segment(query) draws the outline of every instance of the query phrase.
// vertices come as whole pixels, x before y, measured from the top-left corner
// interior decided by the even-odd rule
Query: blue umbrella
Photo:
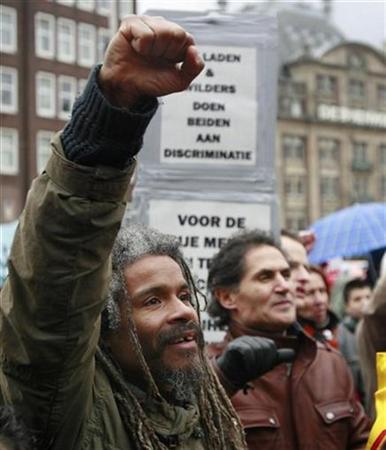
[[[314,232],[316,236],[316,241],[309,255],[309,259],[312,264],[319,264],[337,257],[351,257],[364,255],[370,251],[381,248],[386,246],[386,203],[373,203],[356,204],[352,206],[333,213],[317,221],[310,227]]]

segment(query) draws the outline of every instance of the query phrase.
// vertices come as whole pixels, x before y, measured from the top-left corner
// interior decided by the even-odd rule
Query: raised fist
[[[133,105],[141,98],[150,96],[157,97],[184,90],[188,87],[191,82],[203,69],[204,64],[195,46],[193,37],[177,24],[168,21],[161,17],[155,17],[130,15],[124,18],[118,31],[108,46],[98,80],[101,90],[113,106],[128,107]]]

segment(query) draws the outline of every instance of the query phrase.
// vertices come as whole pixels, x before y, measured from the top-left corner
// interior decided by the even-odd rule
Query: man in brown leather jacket
[[[211,294],[209,313],[223,324],[228,325],[229,330],[223,343],[209,345],[213,364],[229,395],[246,431],[247,442],[250,449],[279,450],[348,450],[364,448],[368,436],[369,422],[362,408],[354,398],[353,381],[342,356],[328,346],[316,342],[305,334],[296,322],[296,311],[295,300],[292,290],[290,267],[282,251],[271,238],[258,231],[245,231],[230,239],[213,259],[208,276],[208,284]],[[282,363],[258,379],[255,375],[259,362],[254,354],[261,344],[256,336],[269,338],[280,348],[291,348],[297,353],[292,363]]]

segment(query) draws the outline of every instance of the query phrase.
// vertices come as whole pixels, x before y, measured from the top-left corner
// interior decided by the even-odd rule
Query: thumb
[[[291,362],[294,360],[295,356],[295,351],[292,349],[286,348],[282,348],[284,349],[278,349],[276,358],[275,365],[277,365],[281,363],[286,363]]]
[[[198,52],[197,48],[193,45],[188,47],[186,52],[185,59],[180,69],[180,74],[187,89],[192,80],[197,77],[204,67],[204,63]]]

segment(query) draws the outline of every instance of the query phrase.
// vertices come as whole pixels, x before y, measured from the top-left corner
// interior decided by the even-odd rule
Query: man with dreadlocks
[[[143,228],[122,230],[115,244],[111,266],[110,254],[124,213],[130,179],[134,166],[133,158],[141,146],[143,134],[157,107],[156,97],[184,90],[204,67],[191,36],[180,27],[159,17],[130,16],[125,19],[108,47],[103,64],[93,70],[84,92],[75,103],[71,120],[52,142],[52,155],[43,173],[34,181],[15,237],[9,262],[9,276],[1,293],[0,316],[0,401],[21,408],[26,423],[36,436],[39,449],[68,450],[136,449],[225,450],[245,448],[244,437],[236,414],[205,359],[202,335],[199,324],[197,295],[192,278],[174,239]],[[262,362],[267,354],[269,364],[260,364],[261,372],[273,366],[277,348],[262,340]]]

